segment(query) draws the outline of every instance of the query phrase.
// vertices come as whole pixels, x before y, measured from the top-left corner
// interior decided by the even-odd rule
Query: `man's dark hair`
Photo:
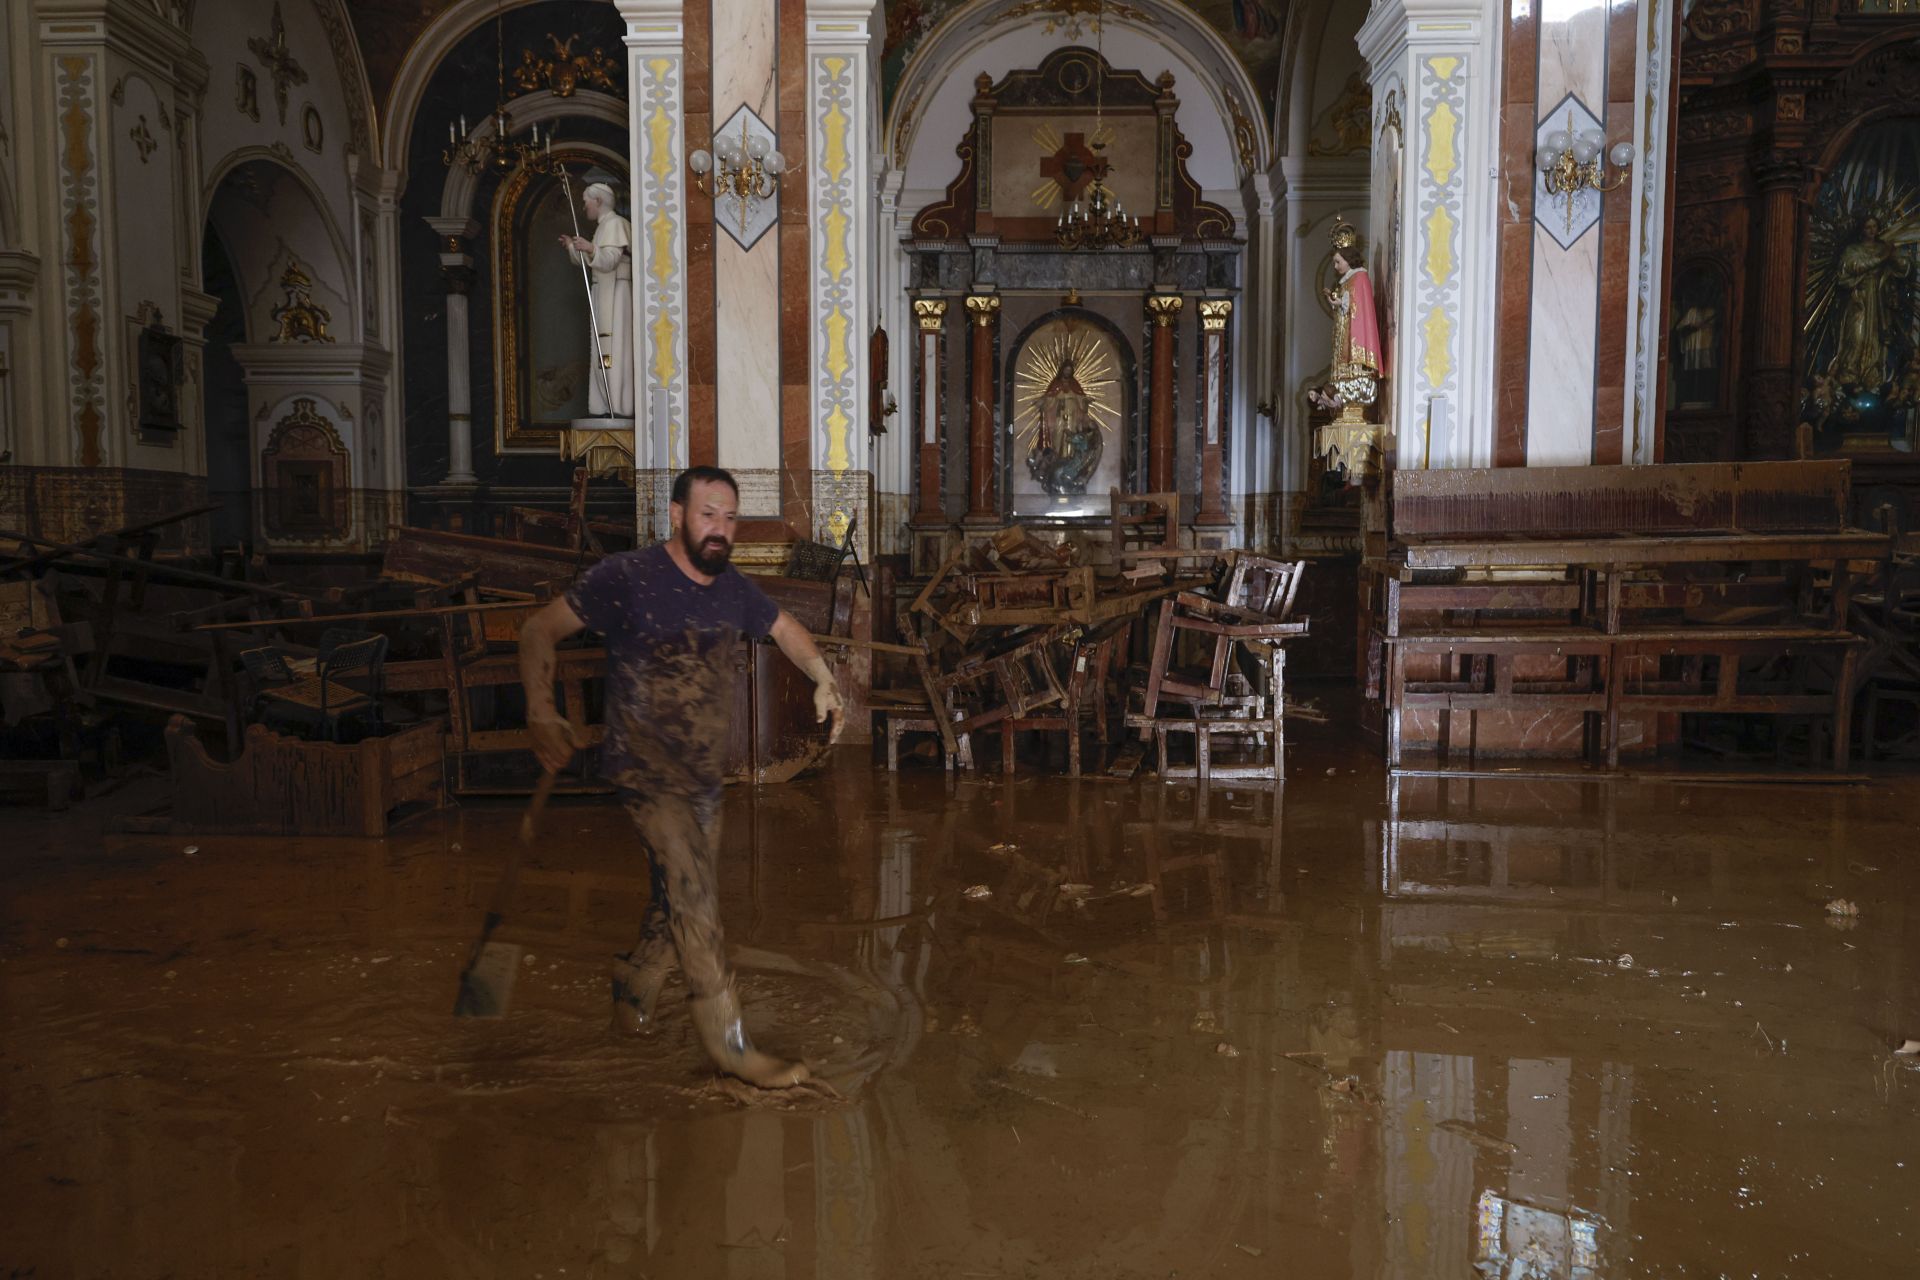
[[[737,500],[740,492],[736,481],[729,471],[715,466],[698,465],[681,472],[674,481],[671,493],[671,502],[684,506],[689,500],[693,485],[698,482],[718,482],[726,484],[733,490]]]

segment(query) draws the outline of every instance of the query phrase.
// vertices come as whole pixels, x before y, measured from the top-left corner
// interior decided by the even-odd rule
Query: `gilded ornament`
[[[990,327],[996,322],[1001,303],[1000,298],[996,295],[976,295],[967,297],[966,306],[975,325],[984,328]]]
[[[286,300],[270,313],[279,327],[270,342],[335,342],[326,329],[332,319],[328,309],[313,300],[310,293],[312,281],[295,260],[290,259],[279,283],[286,292]]]
[[[615,74],[619,64],[598,46],[584,53],[574,53],[574,47],[580,37],[577,32],[563,40],[556,34],[548,32],[547,39],[553,47],[553,57],[541,57],[531,48],[524,49],[512,78],[523,94],[546,88],[557,98],[572,97],[581,86],[610,94],[619,92]]]
[[[915,299],[913,305],[918,327],[923,332],[937,332],[943,328],[945,315],[948,305],[946,299]]]

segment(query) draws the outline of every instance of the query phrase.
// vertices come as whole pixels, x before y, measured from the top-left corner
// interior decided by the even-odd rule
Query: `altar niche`
[[[1017,335],[1003,370],[1001,490],[1009,496],[1009,514],[1013,519],[1110,517],[1110,490],[1125,487],[1137,464],[1137,364],[1126,336],[1106,318],[1084,308],[1068,306],[1041,315]]]

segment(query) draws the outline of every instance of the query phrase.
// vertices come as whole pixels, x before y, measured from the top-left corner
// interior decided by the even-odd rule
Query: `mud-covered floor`
[[[128,791],[58,822],[19,808],[0,812],[0,1275],[42,1277],[1315,1277],[1845,1276],[1915,1274],[1920,1196],[1920,1067],[1888,1046],[1920,1031],[1920,780],[1894,776],[1857,788],[1401,779],[1324,732],[1293,749],[1285,792],[989,776],[950,783],[925,765],[892,778],[850,749],[826,777],[728,798],[724,912],[755,1031],[766,1047],[804,1054],[840,1083],[848,1103],[744,1106],[704,1069],[676,983],[652,1039],[610,1036],[605,960],[635,929],[647,881],[612,802],[559,803],[503,936],[526,951],[506,1020],[453,1021],[456,976],[519,814],[511,803],[472,806],[408,823],[386,842],[99,836]]]

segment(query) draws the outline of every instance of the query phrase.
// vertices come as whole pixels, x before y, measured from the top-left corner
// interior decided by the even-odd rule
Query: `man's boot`
[[[637,1033],[651,1031],[656,1024],[655,1007],[671,968],[670,962],[664,959],[639,966],[623,957],[616,957],[611,966],[611,976],[614,1028],[622,1032]]]
[[[746,1035],[737,993],[729,982],[719,995],[693,999],[693,1020],[706,1050],[721,1070],[758,1087],[772,1089],[792,1087],[808,1080],[811,1072],[804,1063],[783,1060],[755,1050]]]

